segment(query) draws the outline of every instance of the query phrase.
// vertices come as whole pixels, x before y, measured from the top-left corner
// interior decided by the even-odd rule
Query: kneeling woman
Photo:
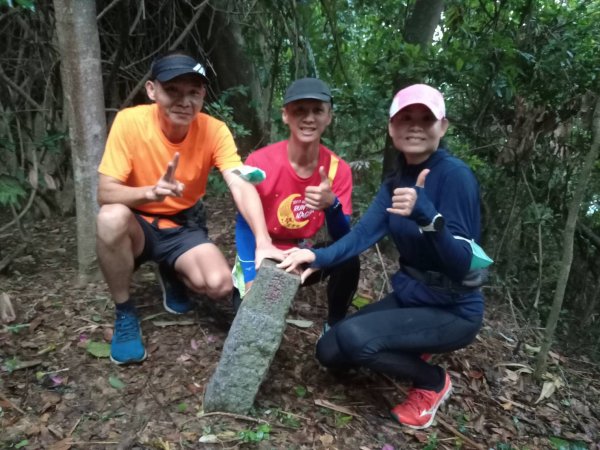
[[[361,253],[387,235],[391,236],[400,254],[400,269],[392,278],[393,292],[377,303],[368,306],[332,327],[317,343],[317,358],[325,367],[342,368],[362,366],[391,375],[410,379],[414,384],[405,401],[392,409],[392,414],[400,423],[415,428],[425,428],[431,425],[438,407],[449,397],[452,387],[450,378],[443,368],[426,362],[422,354],[450,352],[465,347],[473,341],[482,323],[484,303],[480,288],[482,267],[489,263],[478,258],[480,231],[479,187],[474,175],[467,165],[438,146],[448,127],[442,93],[427,85],[414,85],[397,92],[390,109],[389,133],[400,156],[399,170],[384,182],[372,203],[357,225],[344,237],[327,248],[292,251],[279,266],[290,271],[309,263],[311,268],[329,267]],[[307,269],[303,275],[304,279],[312,269]]]

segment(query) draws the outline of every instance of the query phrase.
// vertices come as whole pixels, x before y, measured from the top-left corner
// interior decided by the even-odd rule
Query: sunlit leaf
[[[306,396],[307,392],[306,388],[303,386],[296,386],[295,389],[296,396],[302,398]]]
[[[118,389],[123,389],[125,386],[125,384],[118,378],[114,376],[109,376],[109,380],[108,378],[109,383],[113,388]]]
[[[370,304],[370,299],[367,298],[357,294],[352,301],[352,305],[356,307],[358,309],[360,309],[364,307],[369,304]]]
[[[90,341],[86,344],[86,349],[89,353],[98,358],[108,358],[110,355],[110,343]]]

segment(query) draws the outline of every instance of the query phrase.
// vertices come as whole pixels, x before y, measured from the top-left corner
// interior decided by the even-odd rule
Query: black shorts
[[[191,249],[197,246],[207,243],[212,243],[208,236],[207,229],[204,227],[193,228],[193,229],[183,226],[172,228],[159,229],[157,225],[150,223],[136,213],[135,216],[143,231],[145,238],[144,247],[141,254],[135,259],[135,268],[143,263],[150,260],[162,264],[166,264],[169,268],[174,268],[175,263],[179,256]]]

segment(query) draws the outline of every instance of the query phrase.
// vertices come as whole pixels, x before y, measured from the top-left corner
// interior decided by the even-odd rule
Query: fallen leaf
[[[49,190],[55,190],[57,189],[57,185],[55,181],[51,175],[47,173],[44,173],[44,180],[46,185]]]
[[[86,346],[86,349],[89,353],[98,358],[108,358],[110,355],[110,344],[105,342],[101,342],[89,341]]]
[[[334,438],[332,435],[328,434],[324,434],[324,435],[319,436],[319,439],[325,448],[329,446],[334,442]]]
[[[539,403],[542,400],[551,397],[555,391],[557,386],[556,385],[553,381],[546,381],[543,386],[539,397],[535,402],[535,404]]]
[[[109,384],[116,389],[123,389],[125,386],[125,384],[118,378],[114,376],[109,376]]]
[[[469,371],[469,376],[472,378],[477,379],[481,379],[484,375],[484,373],[482,371],[478,370],[473,370]]]
[[[113,335],[114,331],[113,328],[107,327],[105,328],[103,328],[103,339],[107,342],[111,342],[112,340]]]
[[[371,303],[372,298],[369,298],[363,295],[356,294],[353,300],[352,301],[352,305],[356,307],[358,309],[360,309],[366,306]]]
[[[9,297],[6,293],[2,292],[0,295],[0,322],[4,323],[8,323],[12,322],[16,320],[16,315]]]
[[[313,326],[314,322],[309,320],[295,319],[286,319],[286,323],[296,326],[300,328],[309,328]]]
[[[214,444],[219,443],[219,440],[217,436],[213,434],[208,434],[210,435],[204,435],[199,438],[199,442],[202,443],[207,443]]]
[[[184,354],[186,353],[182,354],[177,358],[177,362],[185,362],[190,360],[191,358],[192,357],[188,354]]]

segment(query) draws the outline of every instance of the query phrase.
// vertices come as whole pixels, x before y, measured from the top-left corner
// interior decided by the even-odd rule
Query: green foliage
[[[110,355],[110,344],[105,342],[97,342],[89,340],[86,346],[86,350],[91,354],[97,358],[108,358]]]
[[[429,433],[427,443],[425,447],[423,447],[423,450],[433,450],[437,449],[439,442],[437,435],[435,432],[430,434]]]
[[[588,446],[584,442],[576,441],[568,441],[558,437],[550,437],[549,440],[552,447],[550,448],[557,450],[587,450]]]
[[[39,143],[39,147],[48,151],[52,153],[58,153],[62,152],[64,147],[64,143],[68,136],[65,132],[54,131],[46,133]]]
[[[125,388],[125,384],[117,377],[113,375],[111,375],[108,380],[110,385],[111,386],[116,389],[119,390],[123,389]]]
[[[243,442],[250,443],[257,443],[270,438],[271,427],[267,424],[260,424],[259,426],[251,430],[244,430],[239,432],[239,437]]]
[[[275,415],[282,424],[288,427],[296,428],[300,428],[301,424],[297,417],[290,413],[285,411],[279,410],[275,410]]]
[[[5,175],[0,174],[0,206],[11,206],[9,205],[17,206],[21,200],[26,197],[26,192],[21,182],[16,178],[11,176]]]
[[[186,403],[182,402],[177,405],[177,411],[180,413],[184,413],[188,410],[188,406]]]
[[[295,389],[296,396],[300,398],[304,398],[307,394],[307,390],[306,387],[302,386],[296,386]]]
[[[20,7],[31,11],[35,11],[35,1],[33,0],[0,0],[0,7],[6,6],[11,8],[16,7]]]
[[[10,373],[17,369],[21,363],[19,359],[16,357],[12,357],[5,360],[1,368],[5,371]]]
[[[216,170],[212,170],[209,174],[208,178],[207,189],[207,195],[218,197],[222,197],[229,192],[229,190],[221,174]]]
[[[336,412],[335,415],[335,426],[339,428],[341,428],[345,427],[352,421],[353,417],[350,415],[346,415]]]
[[[243,125],[236,122],[233,118],[233,108],[227,104],[229,98],[236,95],[240,95],[247,96],[247,87],[243,86],[237,86],[225,90],[217,100],[205,106],[205,109],[208,114],[221,120],[227,124],[234,137],[237,138],[248,136],[250,133]]]
[[[17,334],[22,330],[27,329],[30,327],[28,323],[26,324],[21,324],[7,325],[6,328],[10,333]]]

